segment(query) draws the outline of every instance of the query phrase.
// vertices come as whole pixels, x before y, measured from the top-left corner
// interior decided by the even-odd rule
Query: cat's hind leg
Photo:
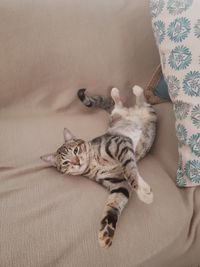
[[[115,106],[114,108],[122,108],[123,106],[123,104],[121,98],[120,99],[119,89],[115,88],[112,88],[111,92],[111,96],[114,102]]]
[[[136,106],[139,107],[143,106],[143,105],[147,104],[146,99],[144,95],[144,91],[143,88],[142,88],[139,86],[135,85],[132,89],[133,93],[136,97]]]
[[[116,122],[117,122],[127,115],[128,115],[128,110],[125,106],[124,108],[122,101],[120,97],[119,90],[117,88],[113,88],[111,91],[111,98],[113,99],[114,103],[114,107],[111,114],[110,121],[110,126],[114,126]]]

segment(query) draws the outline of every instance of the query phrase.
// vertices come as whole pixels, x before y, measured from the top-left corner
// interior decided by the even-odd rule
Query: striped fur
[[[103,135],[96,138],[88,142],[76,138],[71,134],[69,130],[65,129],[65,142],[55,153],[43,156],[42,159],[54,166],[61,172],[73,175],[82,175],[97,182],[108,189],[110,193],[103,212],[99,234],[99,242],[102,247],[109,247],[112,243],[113,238],[117,222],[133,191],[136,193],[140,200],[148,204],[152,202],[153,198],[153,194],[151,188],[140,175],[137,166],[137,161],[144,157],[151,147],[154,140],[156,128],[156,114],[152,107],[146,103],[142,89],[136,86],[132,89],[136,97],[136,105],[132,108],[128,108],[124,107],[119,95],[118,89],[113,88],[111,92],[112,100],[114,104],[104,101],[104,97],[87,97],[84,91],[78,91],[79,97],[86,106],[100,107],[108,111],[112,110],[110,117],[110,123],[107,132]]]

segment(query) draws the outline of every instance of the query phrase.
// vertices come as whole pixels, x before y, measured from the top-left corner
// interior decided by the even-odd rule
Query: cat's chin
[[[87,165],[84,165],[80,166],[76,171],[75,169],[69,172],[68,174],[71,175],[82,175],[86,169],[87,167]]]

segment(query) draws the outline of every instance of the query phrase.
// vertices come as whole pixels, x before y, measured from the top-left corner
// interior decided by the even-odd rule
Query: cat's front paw
[[[111,246],[115,231],[116,225],[118,218],[118,213],[115,208],[111,208],[111,209],[107,211],[101,222],[101,227],[98,236],[99,243],[101,247],[106,248],[110,247]]]
[[[110,226],[107,224],[103,229],[99,231],[98,237],[99,243],[102,248],[107,248],[111,246],[112,244],[112,242],[114,234],[115,229],[114,229]]]

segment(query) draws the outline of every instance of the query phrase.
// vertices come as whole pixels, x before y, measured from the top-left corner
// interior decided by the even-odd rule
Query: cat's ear
[[[56,166],[56,153],[50,153],[52,154],[47,154],[40,157],[40,159],[47,163],[51,166],[57,167]]]
[[[70,129],[64,128],[63,135],[64,135],[64,139],[65,141],[69,141],[74,138],[76,137],[70,132],[72,131],[68,130]]]

